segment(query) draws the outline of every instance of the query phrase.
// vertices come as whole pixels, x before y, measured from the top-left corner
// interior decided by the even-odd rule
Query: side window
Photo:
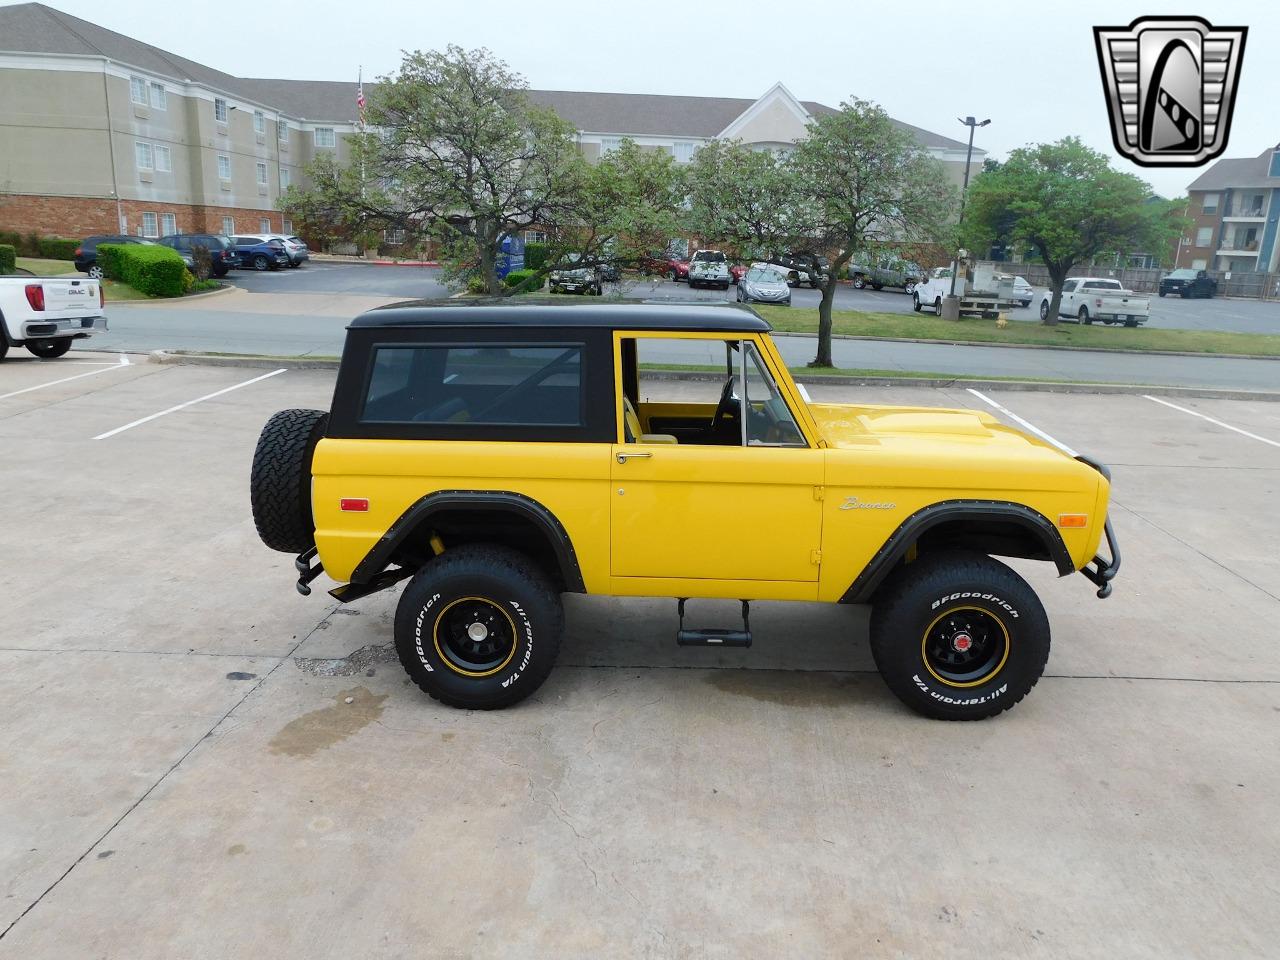
[[[1065,294],[1074,292],[1078,281],[1073,280],[1069,280],[1064,283],[1062,291]]]
[[[367,423],[479,424],[533,426],[576,426],[583,425],[582,344],[509,344],[459,345],[443,346],[388,346],[376,347],[360,420]]]
[[[746,421],[745,426],[747,446],[808,446],[786,402],[753,343],[745,340],[745,390],[739,394],[745,398]]]

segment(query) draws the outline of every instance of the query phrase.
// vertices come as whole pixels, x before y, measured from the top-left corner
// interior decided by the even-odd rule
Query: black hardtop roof
[[[634,330],[665,330],[750,333],[771,331],[771,325],[749,308],[730,304],[684,303],[641,301],[602,303],[597,300],[565,301],[521,297],[517,300],[501,298],[408,301],[375,308],[355,318],[348,329],[438,326],[537,327],[581,327]]]

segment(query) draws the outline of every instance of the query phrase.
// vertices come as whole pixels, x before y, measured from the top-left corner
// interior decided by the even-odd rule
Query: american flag
[[[365,112],[366,100],[363,92],[362,73],[362,67],[359,74],[356,102],[358,107],[360,124],[365,124]]]

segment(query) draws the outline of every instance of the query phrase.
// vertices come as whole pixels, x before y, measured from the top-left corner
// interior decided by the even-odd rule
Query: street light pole
[[[972,115],[965,118],[956,118],[969,128],[969,135],[965,169],[963,181],[961,203],[958,224],[963,222],[972,157],[975,131],[977,127],[984,127],[991,122],[989,118],[979,122]],[[953,265],[950,289],[950,295],[954,298],[959,263],[957,259]]]

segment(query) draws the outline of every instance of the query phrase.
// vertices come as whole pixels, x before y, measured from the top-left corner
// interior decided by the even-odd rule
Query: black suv
[[[217,277],[224,277],[235,264],[236,256],[234,249],[228,237],[219,235],[197,234],[178,234],[162,237],[158,242],[175,250],[182,255],[189,268],[193,267],[193,248],[204,247],[210,254],[212,274]]]
[[[1217,290],[1217,280],[1209,275],[1207,271],[1185,268],[1174,270],[1159,281],[1158,293],[1161,298],[1169,294],[1178,294],[1185,298],[1213,298]]]
[[[95,279],[101,279],[103,275],[102,269],[97,263],[97,247],[101,244],[153,244],[153,241],[127,235],[96,235],[85,238],[75,251],[74,258],[75,268]]]

